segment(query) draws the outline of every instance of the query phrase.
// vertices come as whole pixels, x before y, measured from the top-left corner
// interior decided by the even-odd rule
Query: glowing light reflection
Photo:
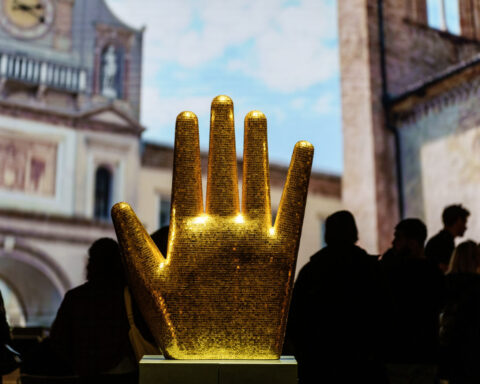
[[[208,215],[203,215],[195,217],[192,221],[195,224],[204,224],[206,223],[208,219]]]
[[[243,215],[239,214],[234,218],[234,222],[237,223],[245,223],[245,219],[244,219]]]

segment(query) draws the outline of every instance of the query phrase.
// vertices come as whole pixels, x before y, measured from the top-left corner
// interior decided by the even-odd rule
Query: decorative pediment
[[[91,120],[108,123],[117,125],[126,126],[131,126],[131,122],[123,117],[123,116],[119,114],[114,111],[110,110],[108,111],[104,111],[97,113],[89,117],[90,121]]]
[[[90,123],[96,125],[101,125],[121,128],[127,131],[132,131],[140,134],[144,129],[137,120],[121,109],[113,104],[108,105],[91,109],[82,113],[79,117],[85,123]]]

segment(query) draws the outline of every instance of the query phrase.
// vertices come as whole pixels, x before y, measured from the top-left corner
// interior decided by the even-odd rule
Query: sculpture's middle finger
[[[227,96],[218,96],[212,101],[211,112],[210,137],[209,147],[208,168],[206,210],[207,214],[216,214],[222,216],[231,216],[239,213],[239,203],[237,173],[237,165],[235,145],[235,138],[233,108],[233,101]]]

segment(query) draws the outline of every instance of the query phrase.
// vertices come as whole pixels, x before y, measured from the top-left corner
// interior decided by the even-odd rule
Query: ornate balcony
[[[18,54],[11,54],[0,52],[0,79],[11,79],[35,85],[44,86],[75,93],[85,92],[87,84],[87,72],[85,69],[31,58],[27,56]]]

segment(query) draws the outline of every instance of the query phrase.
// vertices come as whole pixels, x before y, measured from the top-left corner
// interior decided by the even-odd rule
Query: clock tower
[[[30,47],[35,46],[52,47],[58,52],[69,52],[72,48],[72,24],[74,13],[74,8],[75,0],[0,0],[0,33],[5,34],[7,38],[13,38],[18,41],[22,41],[28,44],[34,42]]]
[[[13,36],[25,39],[32,39],[40,37],[50,30],[54,21],[55,7],[56,3],[52,0],[1,0],[0,24]]]

